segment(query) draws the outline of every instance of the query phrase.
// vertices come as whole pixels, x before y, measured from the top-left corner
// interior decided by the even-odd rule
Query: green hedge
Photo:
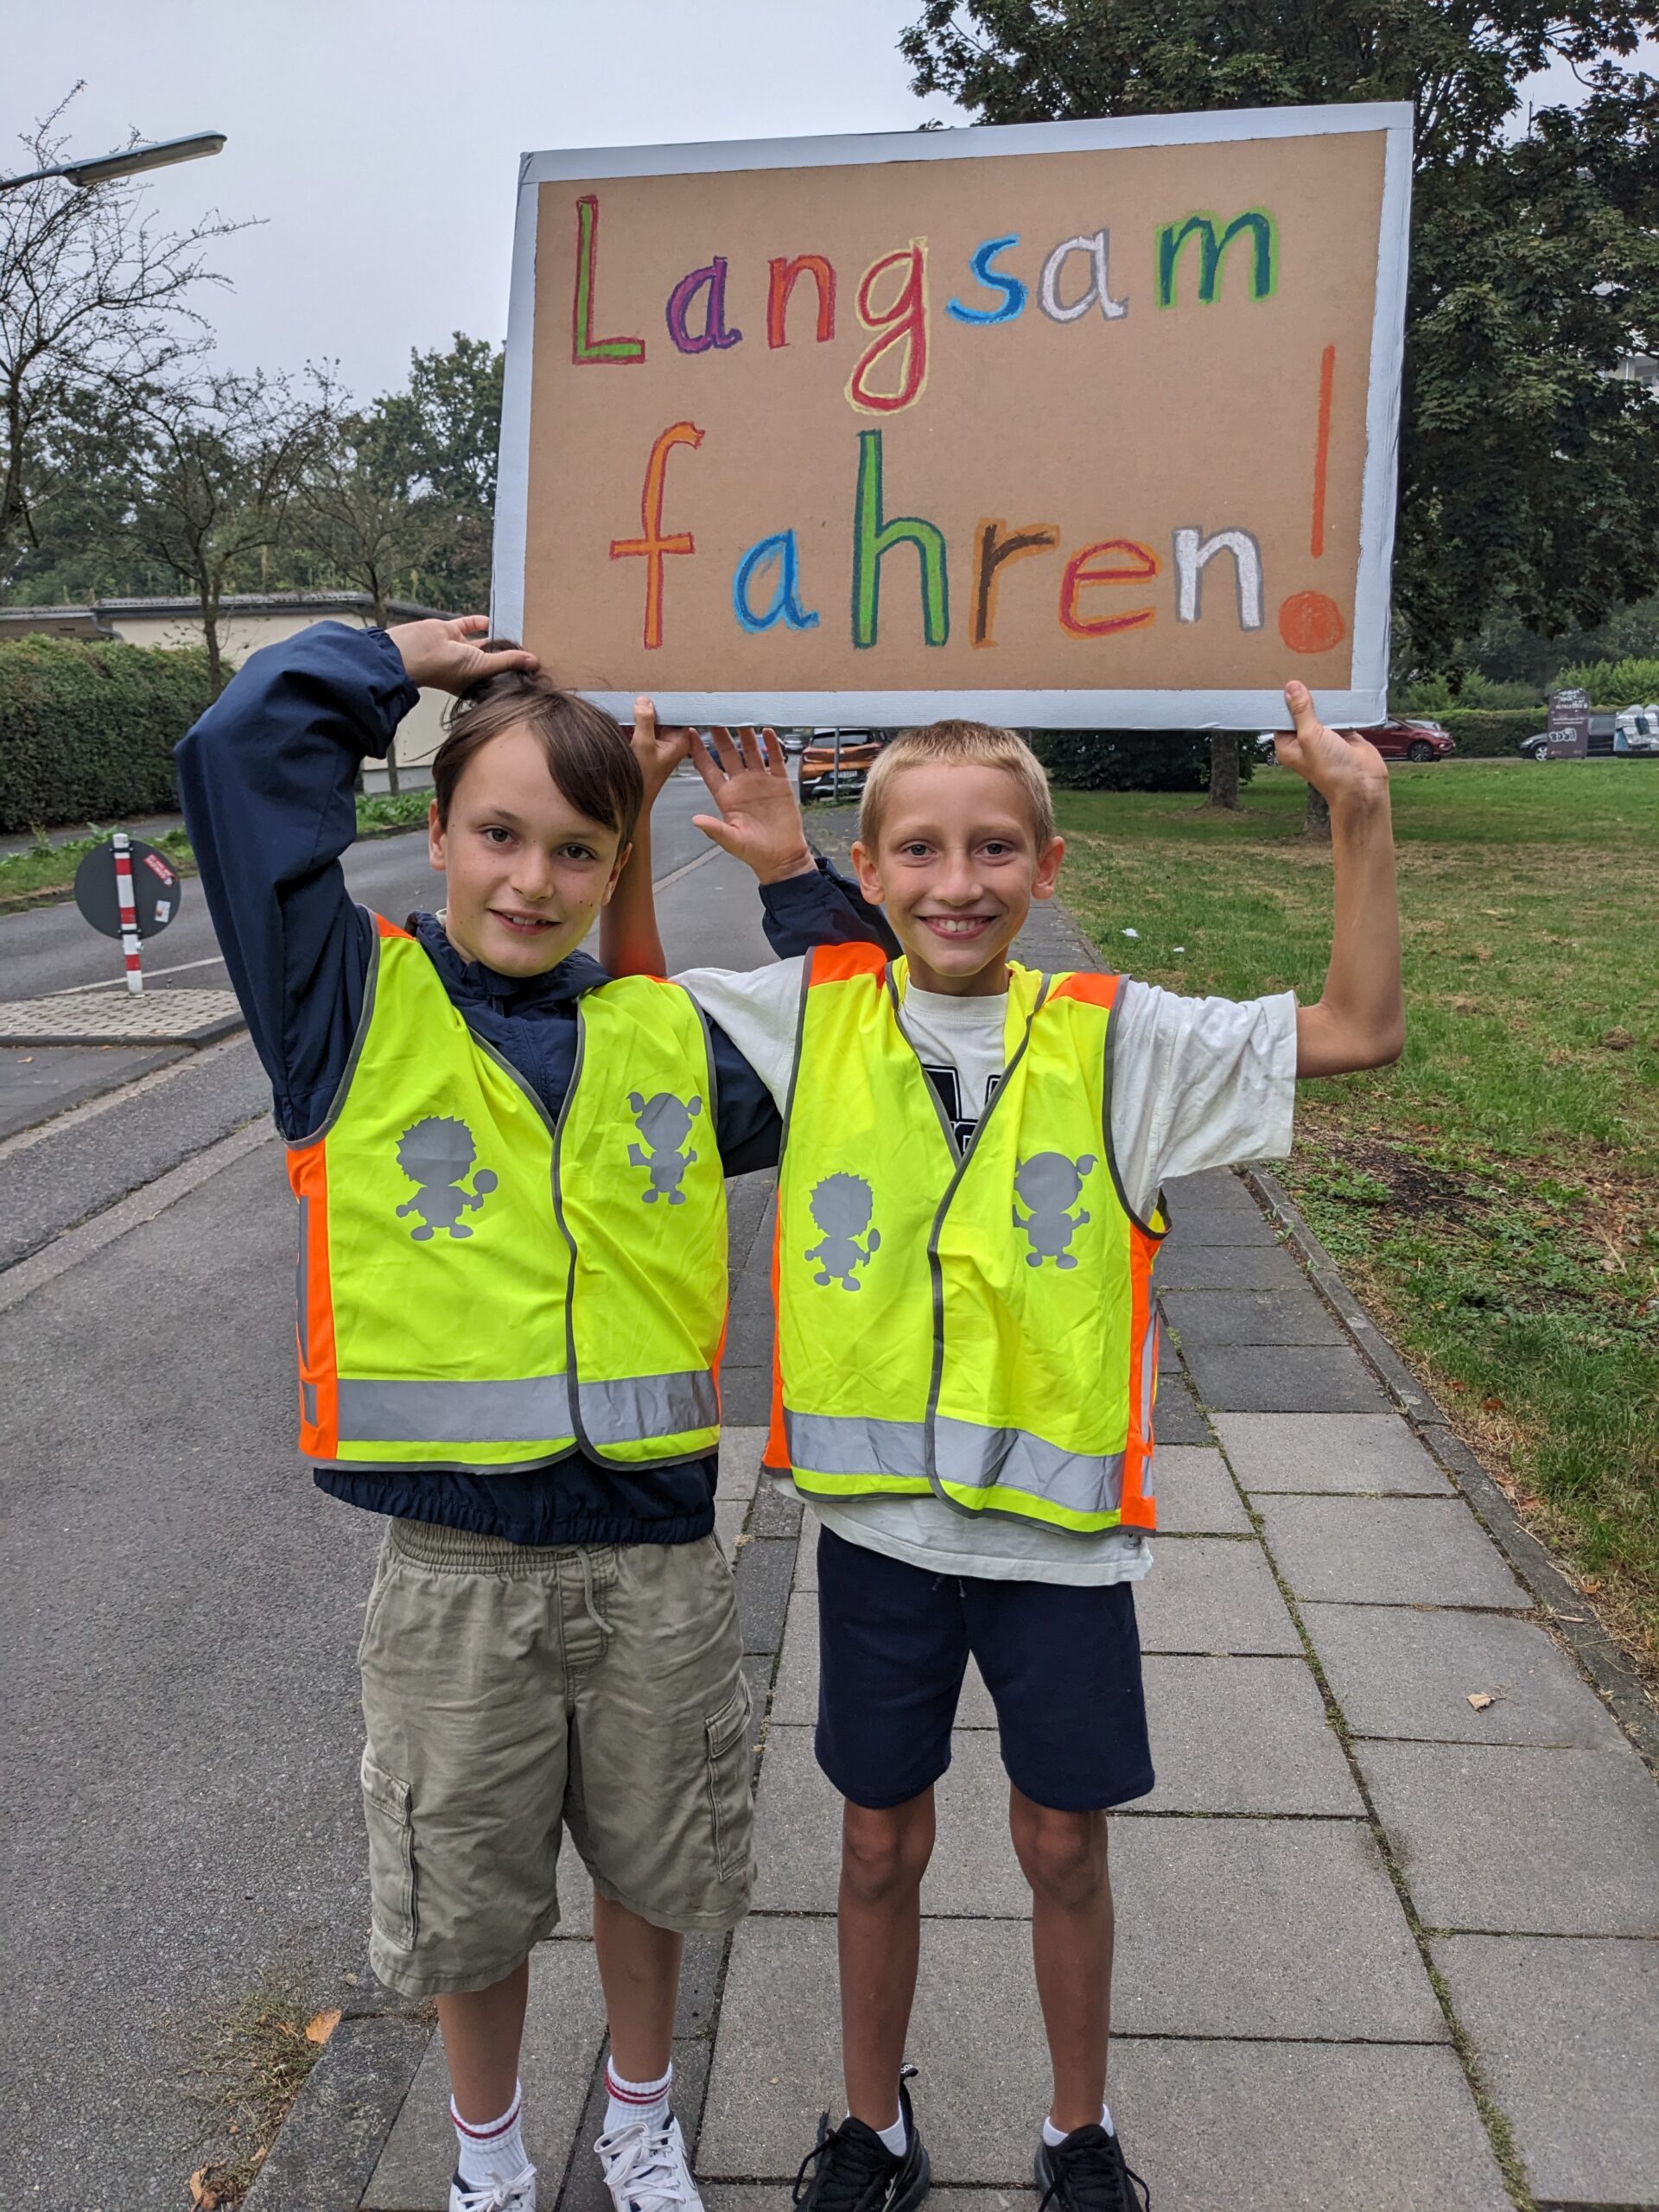
[[[1446,709],[1434,716],[1455,741],[1459,756],[1484,758],[1516,755],[1522,740],[1546,728],[1548,709],[1541,706],[1525,709],[1503,710]]]
[[[1207,733],[1181,732],[1033,730],[1027,734],[1052,785],[1058,788],[1116,791],[1209,791],[1210,741]],[[1255,733],[1243,733],[1240,736],[1240,784],[1249,781],[1255,764]]]
[[[1659,699],[1659,657],[1632,657],[1612,662],[1587,664],[1561,668],[1551,689],[1581,688],[1587,691],[1593,708],[1619,709]]]
[[[172,748],[206,708],[211,697],[205,651],[191,648],[175,651],[41,637],[0,642],[0,830],[11,831],[84,822],[105,823],[177,804]]]

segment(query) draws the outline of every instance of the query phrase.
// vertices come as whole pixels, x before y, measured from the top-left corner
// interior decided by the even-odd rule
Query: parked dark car
[[[816,730],[800,756],[798,793],[801,800],[854,796],[861,791],[870,766],[892,734],[880,729],[841,730],[838,755],[835,730]]]
[[[1377,728],[1367,728],[1361,733],[1387,760],[1405,760],[1421,764],[1446,758],[1456,750],[1455,740],[1438,723],[1427,719],[1395,719]],[[1260,751],[1268,758],[1273,757],[1274,733],[1263,733],[1257,741]]]

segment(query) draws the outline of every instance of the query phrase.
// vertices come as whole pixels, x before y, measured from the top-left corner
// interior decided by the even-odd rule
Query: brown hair
[[[642,775],[626,736],[612,717],[576,694],[563,691],[539,673],[513,671],[490,675],[460,696],[448,713],[447,732],[431,766],[439,823],[447,825],[457,784],[468,763],[486,744],[512,728],[531,730],[543,745],[550,776],[567,801],[586,817],[615,831],[623,845],[630,841],[645,797]],[[486,650],[501,648],[509,641],[492,639]]]
[[[902,732],[880,752],[867,777],[861,799],[859,826],[860,841],[873,852],[876,849],[893,779],[905,767],[969,763],[999,768],[1009,772],[1018,783],[1039,854],[1057,835],[1053,805],[1045,770],[1027,741],[1015,731],[965,721],[945,721]]]

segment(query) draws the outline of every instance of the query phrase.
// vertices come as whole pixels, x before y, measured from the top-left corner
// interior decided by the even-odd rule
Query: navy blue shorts
[[[817,1554],[820,1599],[820,1693],[816,1746],[818,1764],[843,1798],[874,1810],[897,1807],[930,1788],[950,1766],[951,1729],[969,1654],[976,1661],[996,1709],[1003,1764],[1013,1783],[1033,1803],[1061,1811],[1099,1810],[1139,1797],[1154,1789],[1132,1586],[1087,1586],[939,1575],[847,1541],[821,1527]]]

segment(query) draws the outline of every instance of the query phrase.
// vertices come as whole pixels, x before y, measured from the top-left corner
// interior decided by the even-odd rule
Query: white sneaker
[[[528,2164],[517,2176],[509,2179],[474,2184],[463,2182],[458,2171],[452,2178],[448,2199],[448,2212],[537,2212],[537,2169]]]
[[[643,2120],[597,2139],[594,2147],[602,2164],[604,2178],[617,2212],[703,2212],[702,2200],[688,2167],[683,2136],[677,2120],[671,2114],[665,2125],[654,2129]]]

